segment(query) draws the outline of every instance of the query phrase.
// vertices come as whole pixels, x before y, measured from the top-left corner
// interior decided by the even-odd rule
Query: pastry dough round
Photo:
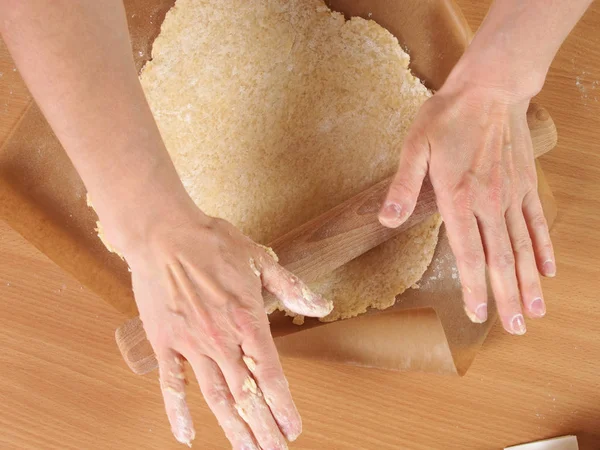
[[[330,11],[321,0],[179,0],[167,15],[153,47],[152,60],[145,66],[140,79],[164,140],[188,193],[205,213],[227,219],[256,241],[267,243],[394,173],[403,139],[418,110],[431,93],[408,71],[409,58],[394,36],[374,22],[355,17],[347,22],[341,14]],[[432,259],[441,220],[437,214],[416,227],[360,257],[310,286],[335,302],[335,309],[326,320],[355,316],[370,307],[383,308],[393,305],[394,297],[418,281]]]

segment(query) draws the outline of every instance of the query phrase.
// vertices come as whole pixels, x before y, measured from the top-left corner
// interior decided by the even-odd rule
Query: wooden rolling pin
[[[379,224],[377,215],[392,178],[388,178],[270,243],[281,264],[304,281],[309,282],[332,271],[389,239],[419,223],[436,212],[436,204],[433,189],[427,178],[423,184],[415,210],[409,219],[397,229],[386,228]],[[152,348],[146,339],[141,320],[137,317],[128,321],[116,331],[116,340],[123,357],[132,371],[138,374],[148,373],[156,368],[157,364]],[[532,138],[534,154],[536,158],[552,149],[557,143],[557,130],[547,111],[538,105],[531,104],[527,114],[527,118]]]

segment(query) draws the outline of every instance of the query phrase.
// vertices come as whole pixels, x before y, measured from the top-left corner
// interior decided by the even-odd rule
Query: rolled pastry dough
[[[153,46],[152,59],[144,68],[140,79],[167,147],[189,194],[205,213],[227,219],[256,241],[267,243],[394,173],[403,139],[421,104],[432,94],[408,70],[409,57],[392,34],[374,22],[356,18],[346,21],[341,14],[332,11],[320,0],[179,0],[167,15]],[[325,321],[356,316],[371,307],[384,308],[393,305],[395,297],[418,281],[431,261],[441,220],[437,214],[402,235],[383,244],[313,284],[313,288],[334,302],[335,308]]]

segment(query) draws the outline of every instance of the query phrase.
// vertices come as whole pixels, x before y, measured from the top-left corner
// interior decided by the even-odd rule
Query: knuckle
[[[184,346],[189,349],[193,351],[197,350],[199,346],[199,343],[197,337],[192,333],[190,332],[180,333],[179,338]],[[207,334],[205,330],[201,331],[205,334]]]
[[[509,251],[505,251],[493,256],[492,259],[492,265],[497,269],[503,271],[508,270],[515,266],[515,260],[513,252]]]
[[[494,168],[485,186],[487,192],[486,199],[488,203],[488,206],[495,210],[501,209],[509,191],[506,178],[499,169]]]
[[[513,314],[521,312],[521,301],[520,296],[516,294],[513,294],[498,302],[502,306],[506,313],[512,317]]]
[[[504,204],[505,192],[503,186],[494,183],[488,187],[488,191],[487,200],[489,209],[493,211],[498,211],[502,210]]]
[[[529,283],[527,285],[525,289],[524,288],[524,292],[527,292],[535,296],[540,296],[541,292],[541,288],[539,280],[539,277],[535,277],[535,279]]]
[[[262,361],[260,369],[260,378],[265,384],[275,388],[284,385],[285,377],[281,368],[278,364],[269,363],[268,361]]]
[[[421,129],[416,129],[408,135],[403,144],[402,153],[404,155],[408,155],[413,156],[420,151],[421,147],[417,144],[424,139],[424,131]]]
[[[209,222],[200,226],[198,232],[199,236],[201,236],[203,240],[207,241],[209,243],[216,243],[220,240],[217,232],[218,227],[218,223],[214,221],[219,220],[219,219],[212,218]]]
[[[256,311],[252,308],[244,307],[238,307],[233,310],[233,319],[236,326],[241,333],[247,338],[254,339],[258,337],[263,324],[258,311]]]
[[[231,223],[226,220],[219,217],[212,217],[210,223],[211,228],[214,229],[221,227],[225,227],[231,225],[229,224]]]
[[[418,124],[414,123],[410,133],[407,136],[404,141],[400,158],[402,162],[413,166],[415,165],[415,161],[427,147],[428,143],[428,139],[426,130]]]
[[[544,253],[545,254],[552,255],[554,251],[552,243],[548,240],[547,242],[542,245],[542,250]]]
[[[526,177],[522,182],[520,188],[520,195],[523,199],[524,197],[532,193],[536,192],[537,186],[537,180],[532,180],[528,177]]]
[[[477,183],[475,175],[471,172],[468,172],[463,178],[454,188],[453,203],[460,209],[472,209],[476,196],[477,191],[476,187]]]
[[[221,383],[213,383],[208,387],[204,390],[203,394],[205,399],[207,403],[213,405],[217,405],[225,403],[228,403],[231,399],[230,393],[225,385]]]
[[[405,200],[408,196],[412,195],[415,189],[410,184],[407,179],[401,178],[396,178],[391,185],[389,189],[389,197],[395,200]]]
[[[211,232],[215,232],[221,229],[224,229],[233,226],[228,221],[219,217],[210,217],[209,220],[202,225],[204,230]]]
[[[465,191],[461,191],[456,193],[454,197],[454,203],[458,210],[464,212],[471,210],[474,202],[474,197],[473,193]]]
[[[546,239],[543,243],[535,245],[533,251],[539,264],[540,263],[550,258],[554,258],[554,249],[551,241]]]
[[[466,268],[471,271],[479,271],[484,268],[485,262],[484,256],[481,252],[471,251],[466,251],[462,256],[462,261]]]
[[[230,244],[231,226],[227,221],[219,218],[210,218],[212,219],[205,224],[201,225],[197,231],[197,235],[205,247],[210,250],[213,254],[220,255],[228,254],[227,249],[228,244]]]
[[[542,213],[538,213],[531,218],[530,222],[530,226],[535,230],[539,230],[546,231],[547,229],[547,222],[545,217]]]
[[[483,226],[485,232],[491,233],[491,237],[493,236],[497,236],[501,230],[505,227],[505,223],[506,221],[503,214],[499,211],[492,208],[493,207],[488,206],[485,212],[479,219],[480,224]]]
[[[514,240],[513,247],[514,252],[518,254],[532,254],[532,243],[530,237],[527,235],[521,235]]]
[[[455,193],[452,201],[458,213],[462,215],[466,214],[472,211],[475,201],[475,195],[473,191],[462,190]]]
[[[518,205],[522,205],[524,197],[527,193],[529,188],[523,187],[519,188],[515,188],[510,192],[508,196],[507,196],[510,201],[510,205],[512,205],[516,207]]]
[[[229,348],[229,343],[230,339],[227,333],[218,324],[207,322],[200,328],[203,336],[200,340],[196,333],[190,332],[186,335],[188,343],[194,348],[205,347],[202,343],[205,340],[210,343],[211,348],[222,353]]]

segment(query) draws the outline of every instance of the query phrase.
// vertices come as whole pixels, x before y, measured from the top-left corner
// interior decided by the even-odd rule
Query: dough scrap
[[[255,241],[267,243],[394,173],[400,147],[420,106],[431,94],[408,68],[409,58],[393,35],[373,21],[356,18],[346,21],[342,15],[332,11],[320,0],[179,0],[167,14],[152,50],[153,58],[144,68],[140,79],[164,140],[187,191],[205,213],[227,219]],[[395,296],[416,283],[432,260],[441,220],[438,214],[367,253],[310,286],[336,304],[334,310],[324,321],[346,318],[365,312],[369,307],[384,308],[393,305]]]

